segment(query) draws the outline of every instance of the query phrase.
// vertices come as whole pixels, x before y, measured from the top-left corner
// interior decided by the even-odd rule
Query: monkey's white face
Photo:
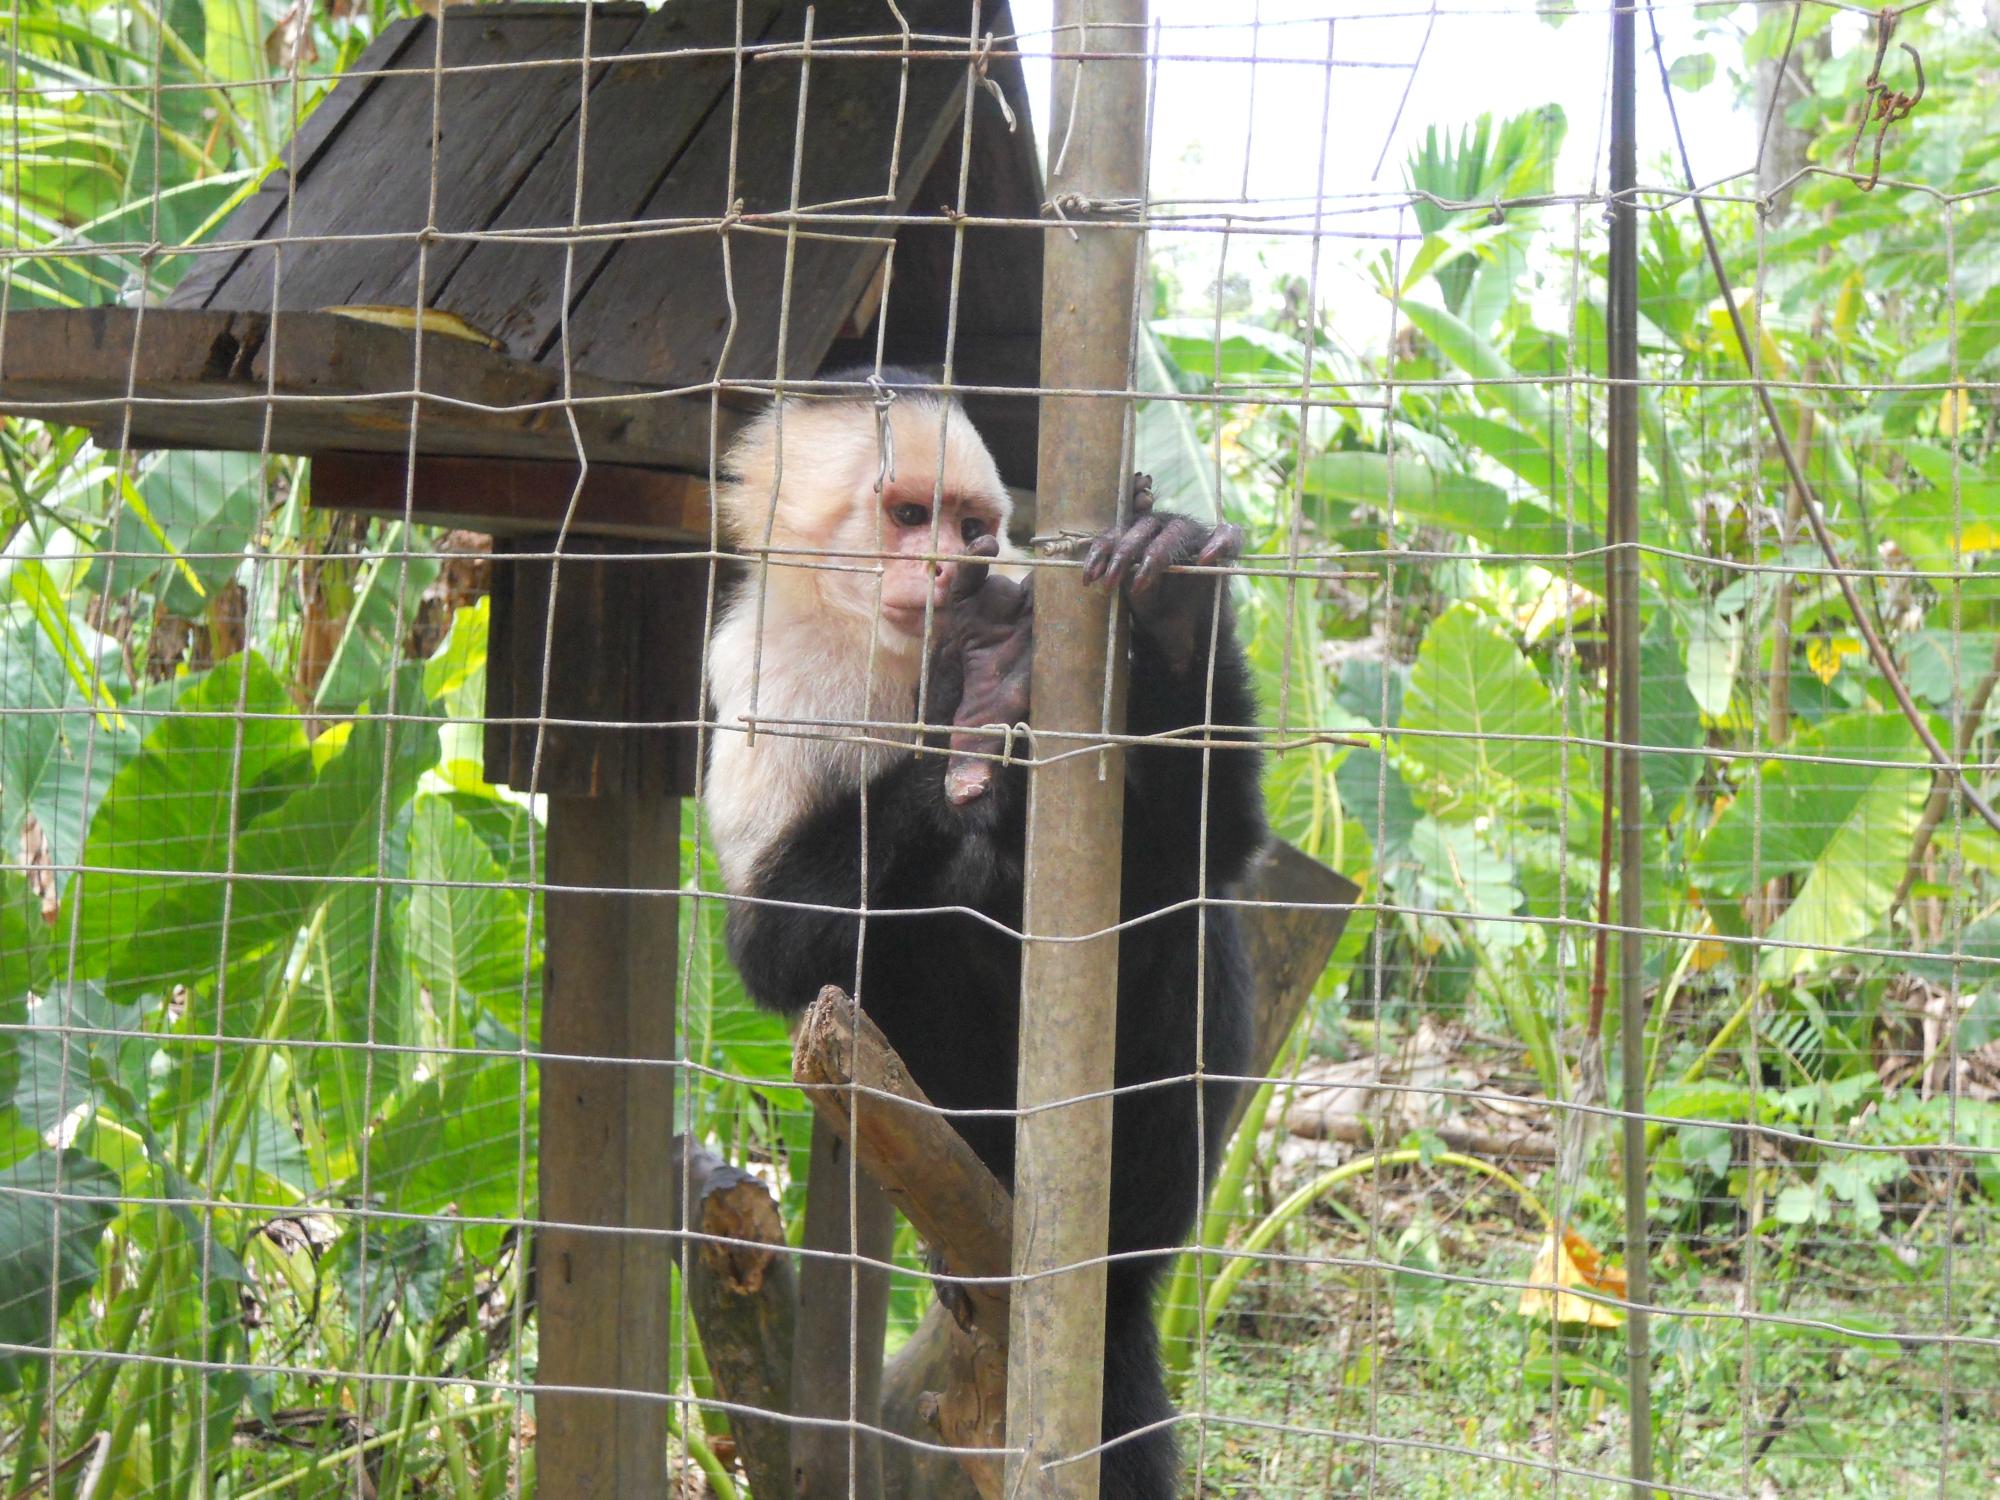
[[[921,660],[926,611],[946,600],[963,551],[981,536],[998,535],[1006,559],[1005,532],[1011,504],[989,450],[959,408],[916,396],[897,401],[887,415],[887,433],[868,404],[795,402],[747,427],[730,456],[734,477],[720,497],[732,539],[748,549],[769,546],[768,561],[753,577],[762,629],[783,617],[798,629],[802,661],[834,651],[878,655],[894,677],[913,679]]]
[[[878,535],[872,550],[881,553],[879,607],[884,636],[919,640],[923,634],[926,610],[943,606],[959,565],[956,555],[979,538],[999,532],[1005,523],[1000,507],[989,495],[936,488],[928,474],[922,482],[893,481],[885,486],[877,512]]]

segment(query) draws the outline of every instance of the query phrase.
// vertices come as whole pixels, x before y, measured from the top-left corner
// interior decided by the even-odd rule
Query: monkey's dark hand
[[[986,794],[998,769],[992,760],[977,757],[999,754],[1005,747],[1006,735],[990,726],[1009,726],[1023,721],[1028,713],[1033,613],[1031,580],[1020,582],[991,574],[988,562],[998,554],[998,540],[990,535],[976,540],[954,576],[940,653],[954,653],[963,680],[950,738],[951,755],[944,781],[948,801],[963,808]]]
[[[1083,576],[1088,585],[1101,581],[1123,588],[1136,624],[1158,642],[1176,668],[1185,670],[1194,660],[1197,631],[1207,631],[1220,580],[1212,575],[1167,573],[1169,568],[1186,564],[1205,567],[1227,563],[1240,556],[1244,538],[1239,527],[1225,523],[1212,526],[1190,517],[1157,509],[1150,475],[1134,475],[1132,519],[1123,529],[1108,530],[1094,539],[1085,553]]]

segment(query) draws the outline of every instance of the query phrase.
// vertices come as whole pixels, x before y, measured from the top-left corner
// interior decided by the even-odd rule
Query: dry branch
[[[771,1411],[768,1421],[732,1413],[731,1433],[754,1494],[789,1494],[790,1464],[787,1423],[796,1300],[794,1267],[786,1251],[783,1219],[767,1185],[710,1151],[676,1137],[672,1147],[672,1203],[677,1225],[685,1202],[690,1233],[704,1237],[684,1259],[684,1291],[718,1395],[732,1404]]]
[[[819,1114],[853,1149],[860,1164],[931,1245],[958,1286],[953,1317],[934,1309],[912,1342],[927,1358],[901,1363],[885,1382],[882,1419],[894,1430],[909,1431],[902,1412],[890,1408],[912,1402],[911,1374],[938,1382],[918,1387],[919,1414],[945,1442],[961,1450],[997,1449],[1004,1444],[1009,1259],[1012,1241],[1012,1203],[999,1181],[920,1090],[881,1032],[840,989],[828,985],[800,1023],[792,1072]],[[998,1461],[961,1451],[959,1461],[981,1496],[998,1500],[1002,1476]],[[910,1495],[908,1460],[895,1464],[885,1455],[884,1468],[898,1470],[890,1492]],[[941,1355],[937,1330],[946,1336]]]

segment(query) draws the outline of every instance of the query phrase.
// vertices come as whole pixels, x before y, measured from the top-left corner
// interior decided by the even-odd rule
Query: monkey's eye
[[[976,517],[968,517],[961,521],[961,534],[964,541],[968,544],[987,534],[988,526],[984,520]]]
[[[928,525],[930,516],[929,507],[919,504],[907,503],[894,506],[890,512],[891,518],[899,526],[912,529]]]

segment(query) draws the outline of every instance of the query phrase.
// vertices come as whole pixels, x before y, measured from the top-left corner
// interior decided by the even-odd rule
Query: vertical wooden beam
[[[1113,1055],[1102,1039],[1115,1035],[1124,776],[1121,753],[1109,749],[1038,766],[1031,779],[1019,1063],[1014,1271],[1019,1278],[1011,1306],[1005,1493],[1020,1500],[1096,1500],[1099,1462],[1087,1454],[1100,1442],[1112,1107]],[[1112,218],[1143,195],[1145,142],[1146,0],[1056,0],[1050,194],[1072,221]],[[1135,293],[1144,243],[1137,225],[1081,223],[1054,228],[1045,241],[1042,385],[1129,390]],[[1038,578],[1032,695],[1037,757],[1077,746],[1048,734],[1122,730],[1122,712],[1106,726],[1107,668],[1114,610],[1072,570],[1050,570]],[[1114,523],[1129,485],[1125,400],[1046,398],[1039,442],[1038,530],[1089,535]]]
[[[550,797],[542,1047],[540,1169],[542,1229],[537,1257],[539,1384],[632,1392],[632,1396],[543,1393],[537,1402],[539,1491],[544,1500],[666,1500],[670,1244],[674,1207],[667,1157],[673,1126],[677,899],[678,876],[680,802],[673,796]]]
[[[529,536],[495,548],[484,751],[488,781],[547,794],[548,848],[541,1080],[540,1219],[537,1253],[539,1384],[617,1394],[540,1393],[537,1404],[539,1485],[544,1500],[666,1500],[671,1240],[677,1209],[671,1167],[681,798],[692,782],[706,560],[629,554],[649,546],[603,538],[568,538],[555,565],[556,538]]]
[[[799,1303],[792,1366],[792,1413],[806,1417],[879,1425],[889,1286],[889,1273],[818,1255],[802,1259],[798,1268]],[[803,1248],[887,1263],[893,1254],[895,1209],[866,1173],[850,1179],[850,1155],[846,1143],[817,1115],[813,1122]],[[846,1428],[800,1424],[791,1431],[792,1493],[799,1500],[878,1500],[882,1493],[881,1439]]]

